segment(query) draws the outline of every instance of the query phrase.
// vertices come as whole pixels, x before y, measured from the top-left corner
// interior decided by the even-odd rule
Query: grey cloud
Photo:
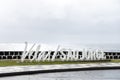
[[[0,42],[25,42],[23,41],[36,42],[50,43],[67,44],[92,44],[97,43],[95,44],[116,43],[120,43],[119,33],[120,27],[119,28],[120,22],[120,6],[119,0],[68,0],[21,0],[19,1],[15,0],[11,1],[7,0],[8,1],[1,0],[0,3],[0,32],[2,37],[0,40]]]

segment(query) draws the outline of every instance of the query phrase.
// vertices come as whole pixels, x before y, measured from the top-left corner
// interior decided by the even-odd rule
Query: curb
[[[81,71],[94,70],[114,70],[112,69],[117,70],[115,69],[120,69],[120,66],[114,66],[116,67],[111,66],[113,67],[94,67],[80,68],[75,68],[61,69],[54,69],[44,70],[30,71],[17,72],[5,73],[0,73],[0,77],[7,77],[12,76],[25,75],[39,74],[44,73],[49,73],[62,72],[76,71]]]

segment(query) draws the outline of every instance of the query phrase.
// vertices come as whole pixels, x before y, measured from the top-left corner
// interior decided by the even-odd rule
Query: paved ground
[[[21,72],[32,71],[37,71],[40,70],[38,71],[43,70],[50,70],[65,69],[74,69],[72,68],[76,69],[74,68],[78,69],[77,68],[83,69],[81,68],[87,68],[102,67],[120,67],[120,63],[96,63],[98,64],[94,63],[89,63],[91,64],[63,64],[57,65],[59,64],[55,65],[38,65],[24,66],[12,66],[8,67],[10,66],[4,67],[0,67],[0,74],[9,73]]]

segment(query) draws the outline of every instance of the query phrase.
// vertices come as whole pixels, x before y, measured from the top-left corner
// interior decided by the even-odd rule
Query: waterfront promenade
[[[22,66],[12,66],[0,67],[0,77],[10,76],[21,75],[35,74],[40,73],[48,73],[57,72],[72,71],[88,70],[99,70],[114,69],[120,69],[120,63],[91,63],[87,64],[61,64],[47,65],[36,65]]]

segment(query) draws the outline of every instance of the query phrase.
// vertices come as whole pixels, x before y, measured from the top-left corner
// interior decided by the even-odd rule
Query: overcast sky
[[[3,43],[8,42],[12,43],[17,42],[23,42],[27,41],[33,43],[44,43],[49,44],[47,43],[54,44],[74,44],[78,45],[83,44],[120,44],[120,35],[119,37],[120,31],[120,0],[0,0],[0,42]]]

